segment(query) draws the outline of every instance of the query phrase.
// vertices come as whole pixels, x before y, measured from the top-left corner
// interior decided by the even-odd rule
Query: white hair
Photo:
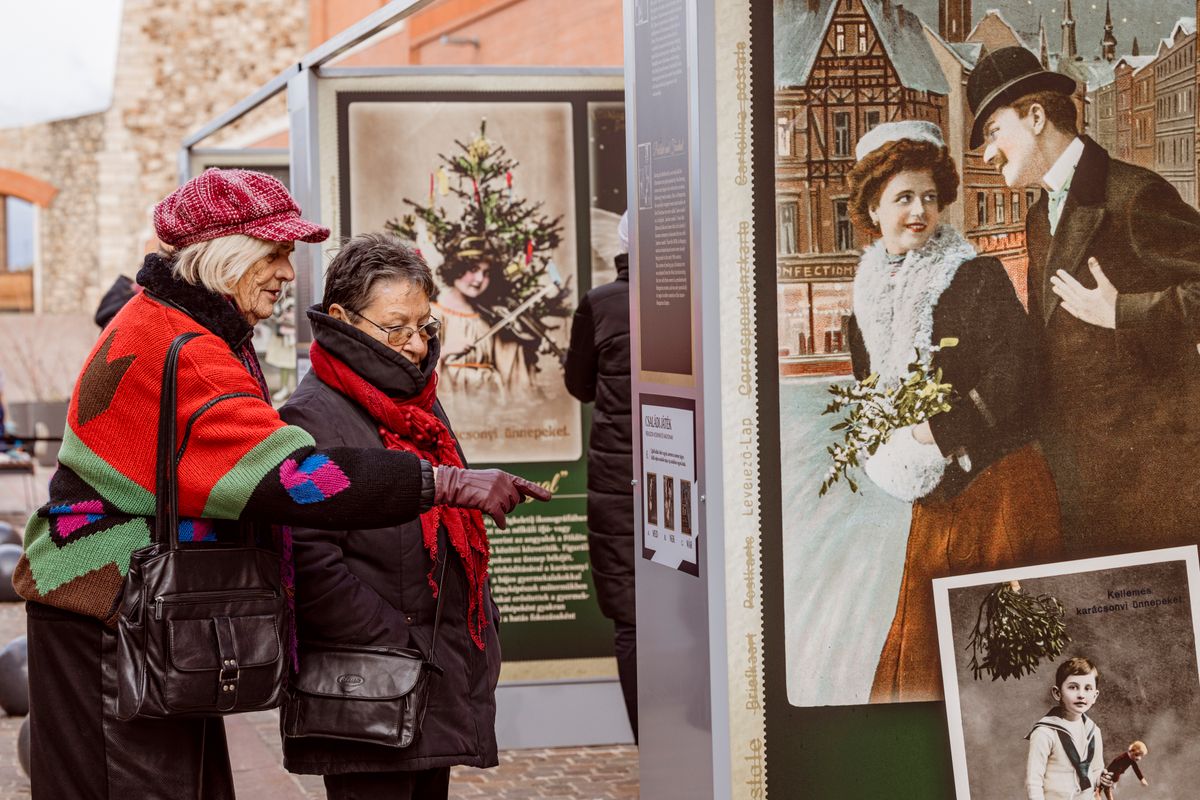
[[[254,264],[272,255],[283,243],[264,240],[242,234],[234,234],[189,245],[178,250],[173,257],[173,268],[176,275],[185,282],[203,287],[216,294],[229,294],[237,283]]]

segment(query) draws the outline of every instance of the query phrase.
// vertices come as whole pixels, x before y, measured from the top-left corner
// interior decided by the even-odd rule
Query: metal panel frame
[[[724,505],[720,349],[721,338],[718,257],[716,138],[716,17],[718,0],[694,0],[686,3],[687,70],[691,256],[693,284],[694,387],[671,386],[640,380],[640,339],[644,335],[638,314],[631,314],[631,346],[635,408],[643,395],[678,396],[696,401],[696,446],[700,499],[700,579],[638,558],[637,579],[641,793],[645,797],[684,797],[723,800],[732,796],[724,552],[723,509]],[[649,67],[636,64],[634,0],[624,0],[625,25],[627,150],[636,154],[638,123],[637,84]],[[640,233],[636,214],[631,216],[631,258],[636,258]],[[641,293],[637,283],[646,272],[631,264],[632,296],[636,304]],[[637,187],[636,158],[628,158],[627,186]],[[640,503],[635,509],[635,530],[640,538],[645,524]],[[640,425],[635,430],[635,465],[641,463]],[[706,754],[710,769],[699,768]]]

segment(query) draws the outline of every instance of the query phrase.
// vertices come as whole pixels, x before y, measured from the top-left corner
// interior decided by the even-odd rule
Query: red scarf
[[[366,381],[344,363],[314,342],[309,348],[312,368],[323,382],[358,403],[378,425],[385,447],[413,453],[435,465],[463,466],[453,437],[447,427],[432,411],[436,398],[437,373],[433,371],[422,392],[410,398],[399,399],[390,397]],[[424,544],[436,566],[438,556],[438,526],[446,527],[450,544],[458,554],[465,570],[468,584],[468,631],[479,650],[484,649],[483,630],[488,625],[488,614],[483,601],[483,590],[488,572],[489,547],[481,512],[443,505],[435,505],[420,516]],[[435,598],[439,590],[431,568],[427,576]]]

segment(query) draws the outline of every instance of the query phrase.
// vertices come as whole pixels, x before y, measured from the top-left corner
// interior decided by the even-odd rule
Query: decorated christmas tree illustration
[[[544,202],[532,201],[516,192],[518,163],[507,154],[505,147],[487,137],[487,118],[483,118],[476,137],[470,143],[456,140],[457,152],[439,155],[440,162],[429,178],[429,193],[424,202],[403,198],[412,211],[386,223],[387,230],[416,244],[423,230],[445,261],[439,271],[443,278],[480,263],[488,264],[491,285],[487,298],[480,301],[479,314],[496,329],[492,335],[517,339],[526,347],[530,363],[535,363],[539,352],[563,356],[549,331],[557,325],[546,318],[565,318],[570,314],[569,291],[554,265],[552,255],[562,242],[562,216],[551,217],[543,211]],[[447,210],[446,198],[453,198],[459,210]]]

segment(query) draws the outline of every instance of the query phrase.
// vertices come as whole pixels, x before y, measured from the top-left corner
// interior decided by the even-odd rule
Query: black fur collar
[[[186,283],[174,275],[170,262],[158,253],[147,254],[136,280],[151,297],[181,311],[226,341],[235,352],[243,346],[252,334],[253,330],[229,299],[213,293],[202,287]]]

